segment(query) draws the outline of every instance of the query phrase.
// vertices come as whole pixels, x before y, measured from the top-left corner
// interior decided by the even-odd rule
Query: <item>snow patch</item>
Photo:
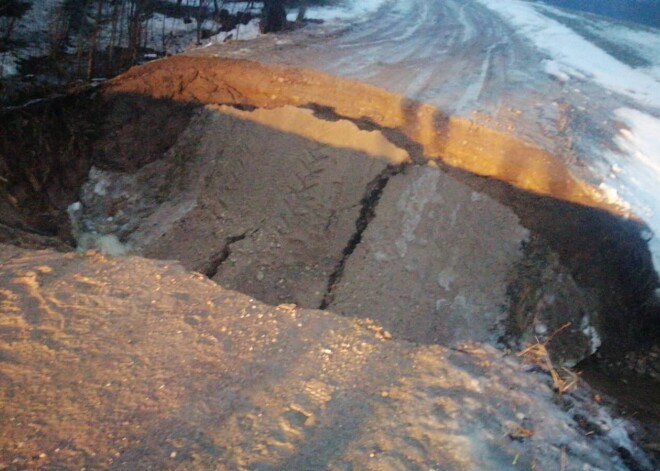
[[[552,72],[561,71],[562,75],[577,76],[585,76],[607,89],[634,99],[643,105],[652,106],[660,108],[660,76],[653,73],[655,69],[635,69],[619,61],[569,28],[545,16],[528,3],[520,0],[477,0],[482,4],[499,15],[514,27],[518,33],[526,37],[538,48],[549,55],[553,61],[549,67]]]
[[[16,59],[12,54],[4,53],[0,55],[0,78],[5,77],[9,77],[15,75],[17,75],[18,71]]]
[[[660,130],[660,119],[656,117],[638,110],[626,108],[616,109],[615,116],[626,126],[620,130],[615,142],[622,152],[631,158],[623,160],[618,156],[613,154],[609,157],[616,162],[618,172],[611,184],[619,186],[619,191],[625,194],[625,199],[630,201],[633,210],[644,218],[654,235],[649,244],[653,255],[653,259],[656,271],[660,271],[660,194],[657,190],[660,179],[660,139],[658,139],[658,130]]]
[[[361,19],[381,8],[386,3],[390,3],[392,0],[351,0],[337,6],[329,7],[308,7],[306,13],[306,18],[311,19],[317,19],[326,21],[349,20]],[[293,22],[297,16],[297,10],[291,10],[288,15],[288,19]]]
[[[115,256],[127,255],[130,249],[127,245],[121,243],[115,234],[107,234],[81,233],[77,239],[77,251],[82,252],[92,249],[97,250],[104,254]]]
[[[260,19],[253,19],[246,25],[240,25],[236,28],[227,32],[222,32],[210,37],[203,47],[207,47],[216,44],[223,43],[229,40],[253,40],[261,35],[260,26],[259,28]]]
[[[601,346],[602,342],[600,337],[597,331],[593,325],[591,325],[589,316],[587,314],[582,318],[580,327],[583,334],[589,339],[590,351],[589,353],[591,354],[595,353],[597,349]]]
[[[570,79],[570,75],[567,73],[559,62],[552,60],[543,60],[543,66],[546,73],[557,78],[558,79],[563,82],[568,82]]]

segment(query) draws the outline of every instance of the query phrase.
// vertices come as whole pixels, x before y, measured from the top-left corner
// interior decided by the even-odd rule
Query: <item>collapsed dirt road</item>
[[[201,318],[217,317],[247,329],[253,313],[224,302],[201,308],[211,294],[173,287],[192,275],[178,268],[169,284],[145,285],[151,265],[143,259],[107,261],[17,251],[8,247],[3,296],[3,371],[7,406],[3,413],[17,426],[8,428],[2,441],[9,463],[101,466],[212,467],[219,462],[231,469],[403,468],[478,469],[489,463],[514,470],[519,463],[576,466],[653,467],[628,437],[582,389],[572,394],[569,416],[547,396],[541,427],[551,429],[548,416],[567,423],[548,437],[528,427],[524,411],[512,435],[503,432],[514,425],[498,413],[492,427],[535,451],[483,451],[483,437],[468,426],[459,441],[482,451],[439,452],[435,438],[413,451],[400,441],[423,432],[415,426],[350,452],[355,433],[344,436],[336,430],[383,429],[385,423],[372,415],[394,418],[393,430],[407,413],[347,393],[346,377],[331,379],[319,361],[346,344],[348,358],[335,371],[347,371],[353,341],[319,319],[354,325],[335,316],[358,318],[379,343],[404,346],[406,340],[464,350],[465,342],[476,343],[488,375],[498,370],[533,388],[547,388],[548,376],[532,376],[503,368],[489,345],[521,346],[537,338],[544,340],[568,324],[547,346],[555,364],[573,365],[597,349],[615,355],[645,347],[632,359],[642,374],[655,375],[654,363],[646,361],[655,312],[647,307],[657,282],[640,224],[620,217],[595,188],[576,178],[549,153],[506,135],[373,87],[315,72],[232,60],[178,57],[135,68],[92,95],[56,105],[67,119],[65,129],[44,127],[28,162],[7,160],[3,222],[13,242],[33,246],[54,241],[42,234],[64,232],[67,225],[51,227],[67,213],[79,245],[176,261],[219,283],[218,294],[232,288],[280,309],[262,307],[275,318],[305,308],[324,308],[327,314],[311,313],[309,337],[291,335],[282,344],[281,358],[259,345],[240,344],[262,359],[256,372],[239,355],[225,361],[236,374],[222,383],[242,398],[245,381],[273,367],[273,378],[298,373],[297,352],[306,337],[321,355],[307,366],[321,376],[308,378],[330,402],[329,387],[345,399],[319,411],[310,400],[290,397],[268,412],[276,388],[267,378],[249,391],[260,396],[242,409],[216,394],[189,389],[205,382],[206,368],[177,379],[177,371],[198,354],[164,336],[148,347],[138,346],[149,335],[126,336],[131,322],[142,322],[147,304],[166,330],[183,331],[178,323],[187,322],[197,332]],[[106,389],[64,389],[61,419],[78,424],[80,413],[110,437],[56,431],[57,417],[36,428],[39,439],[24,434],[22,424],[35,422],[63,386],[60,380],[36,382],[41,391],[17,403],[15,389],[26,385],[16,366],[35,368],[35,378],[100,375],[124,385],[108,396],[112,405],[123,396],[124,409],[70,409],[72,404],[105,403]],[[154,414],[139,412],[149,406],[132,395],[138,381],[158,381],[166,376],[181,404],[164,401]],[[382,381],[406,384],[401,367],[389,358],[350,377],[370,391],[380,391]],[[131,376],[107,362],[102,352],[131,349],[129,339],[144,353],[148,367]],[[233,428],[210,437],[208,417],[217,417],[224,428],[240,411],[266,420],[259,432]],[[415,382],[401,406],[421,405],[420,418],[443,394]],[[80,200],[67,209],[48,196],[78,178]],[[578,443],[564,434],[586,427],[601,434],[577,448],[547,448],[548,443]],[[72,146],[68,131],[88,126],[90,115],[101,117],[100,133]],[[40,348],[46,356],[60,352],[99,360],[70,367],[35,357]],[[74,155],[81,156],[78,176],[51,170]],[[25,129],[27,108],[4,120],[8,129]],[[79,312],[99,320],[81,336],[77,329]],[[442,442],[447,436],[446,419],[427,425]],[[501,408],[500,395],[481,390],[488,407]],[[208,333],[222,340],[234,330],[212,325]],[[428,380],[444,362],[431,353]],[[359,404],[367,411],[347,421],[343,414]],[[181,355],[163,362],[152,359],[165,349]],[[113,276],[96,285],[107,264],[117,267]],[[105,319],[109,312],[125,316],[126,325]],[[469,416],[458,420],[483,425],[486,416]],[[130,299],[117,310],[116,292]],[[518,414],[521,407],[517,398],[507,413]],[[463,396],[469,392],[461,386],[446,386]],[[431,352],[440,352],[440,347],[407,347]],[[169,132],[152,134],[153,122]],[[52,152],[63,135],[64,151]],[[2,148],[11,150],[15,140],[4,140]],[[148,298],[160,290],[167,299]],[[380,455],[386,461],[362,462]],[[185,305],[171,303],[184,295]],[[332,343],[337,334],[346,341]],[[376,397],[390,397],[387,389]]]
[[[2,138],[1,234],[3,240],[28,247],[65,246],[69,231],[81,246],[175,262],[24,250],[5,245],[0,249],[0,369],[3,429],[0,438],[0,468],[76,467],[129,469],[654,469],[642,446],[654,449],[652,429],[646,437],[630,423],[612,419],[585,384],[561,396],[555,393],[575,378],[563,369],[598,351],[620,361],[622,352],[631,354],[628,366],[647,376],[659,374],[651,355],[658,310],[652,299],[658,284],[641,222],[629,219],[594,186],[578,177],[547,149],[392,92],[310,70],[215,58],[176,57],[135,68],[90,94],[3,113],[2,130],[39,139]],[[535,341],[548,342],[549,355],[530,366],[503,351]]]
[[[658,36],[656,31],[549,7],[541,2],[497,2],[486,0],[389,0],[379,11],[339,32],[335,31],[328,37],[314,29],[292,33],[290,37],[264,37],[250,44],[239,43],[211,46],[192,51],[192,55],[255,59],[264,62],[313,68],[338,76],[360,80],[409,98],[434,105],[448,115],[465,117],[478,124],[517,137],[551,153],[580,178],[608,190],[608,196],[626,203],[658,233],[660,229],[660,202],[654,189],[659,177],[657,146],[639,147],[642,137],[626,133],[632,124],[623,118],[629,114],[647,116],[649,130],[657,127],[660,113],[657,91],[660,87],[658,75]],[[535,23],[512,22],[510,18],[520,15],[517,4],[523,4],[525,15],[533,15]],[[617,86],[598,78],[622,75]],[[565,51],[549,50],[547,45],[565,44]],[[535,39],[536,29],[544,33],[540,45]],[[571,57],[570,65],[562,65],[564,56]],[[657,141],[652,130],[646,139]],[[654,250],[660,254],[660,244]]]
[[[603,93],[593,92],[600,99],[591,101],[588,90],[577,90],[555,79],[543,70],[542,64],[546,56],[499,17],[477,1],[435,1],[414,0],[389,2],[368,19],[330,38],[304,30],[283,38],[263,37],[251,44],[237,43],[212,46],[190,52],[194,55],[245,58],[273,63],[314,68],[334,75],[360,80],[415,100],[435,105],[448,114],[466,117],[488,126],[523,138],[559,156],[576,158],[571,148],[576,140],[593,138],[583,134],[583,127],[575,128],[578,122],[583,121],[579,108],[589,102],[589,114],[606,116],[611,103]]]

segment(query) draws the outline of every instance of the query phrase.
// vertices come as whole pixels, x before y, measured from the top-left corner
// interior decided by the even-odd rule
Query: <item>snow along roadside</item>
[[[573,77],[583,80],[589,80],[610,91],[637,102],[642,111],[624,106],[612,111],[612,118],[622,122],[625,126],[614,140],[623,155],[608,150],[604,156],[610,162],[612,171],[606,174],[601,170],[596,176],[602,179],[601,187],[624,201],[623,205],[628,206],[648,224],[655,235],[649,244],[652,252],[656,271],[660,273],[660,193],[656,188],[660,181],[660,142],[657,135],[660,125],[660,67],[656,64],[647,68],[632,68],[613,57],[569,28],[552,19],[545,16],[529,3],[521,0],[476,0],[500,16],[551,58],[542,64],[545,72],[567,82]],[[660,57],[660,39],[646,45],[657,50],[656,57]],[[636,32],[631,30],[629,34],[636,36]]]

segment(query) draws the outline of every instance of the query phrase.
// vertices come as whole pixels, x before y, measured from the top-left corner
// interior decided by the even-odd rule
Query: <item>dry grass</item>
[[[550,355],[546,347],[551,342],[553,338],[571,325],[571,323],[567,323],[558,329],[543,343],[537,339],[536,343],[529,346],[516,355],[523,358],[530,363],[534,363],[550,373],[555,387],[559,394],[563,394],[578,384],[579,378],[576,373],[567,368],[563,367],[560,370],[556,369],[551,360]]]

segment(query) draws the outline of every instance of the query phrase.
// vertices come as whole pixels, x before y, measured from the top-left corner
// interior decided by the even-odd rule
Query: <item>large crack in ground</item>
[[[335,268],[328,278],[328,286],[321,303],[319,309],[327,309],[334,300],[336,286],[341,280],[348,260],[362,240],[363,233],[375,216],[378,204],[385,188],[392,177],[399,174],[404,170],[404,166],[389,166],[378,175],[368,184],[361,202],[361,206],[359,216],[355,223],[355,233],[351,236],[342,252],[342,257],[337,264]]]

